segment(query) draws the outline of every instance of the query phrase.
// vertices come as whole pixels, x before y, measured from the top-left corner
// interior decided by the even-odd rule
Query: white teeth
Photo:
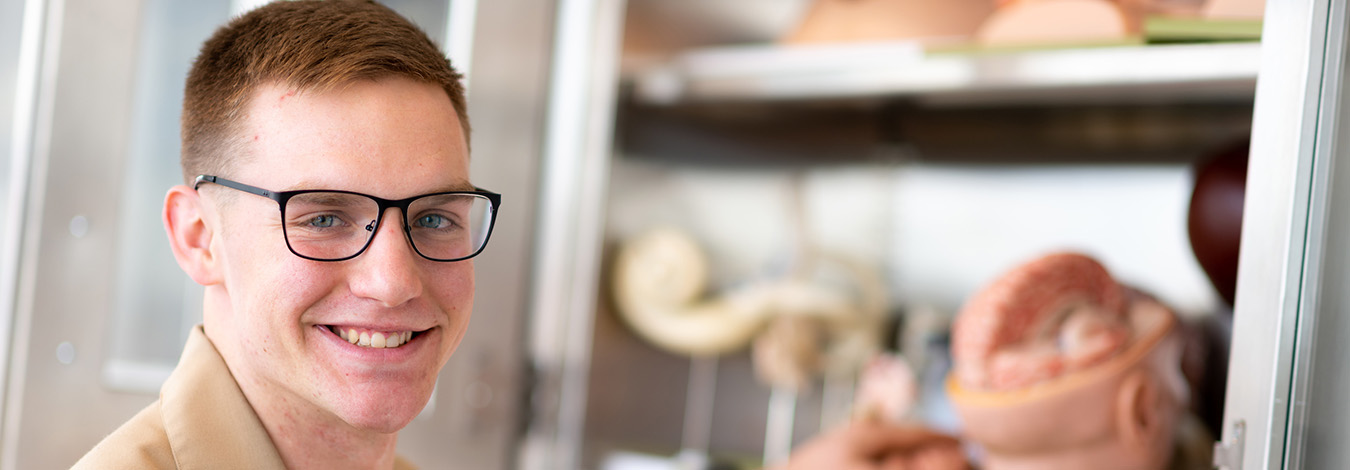
[[[395,332],[391,333],[379,332],[359,332],[354,328],[345,329],[338,327],[330,327],[330,329],[336,330],[337,335],[343,339],[353,344],[364,347],[377,348],[397,348],[409,342],[413,334],[412,331]]]

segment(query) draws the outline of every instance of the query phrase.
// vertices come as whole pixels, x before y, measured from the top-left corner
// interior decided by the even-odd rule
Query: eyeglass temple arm
[[[216,183],[217,177],[209,175],[198,175],[194,181],[193,188],[195,189],[199,188],[201,184],[206,183]]]
[[[253,186],[237,182],[211,175],[200,175],[195,178],[194,189],[198,188],[202,183],[207,182],[224,186],[234,189],[265,197],[269,198],[276,199],[275,194],[271,191]]]

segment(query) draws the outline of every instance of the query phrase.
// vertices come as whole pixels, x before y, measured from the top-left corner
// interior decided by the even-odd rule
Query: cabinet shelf
[[[1143,45],[1007,52],[941,53],[926,52],[916,43],[898,42],[869,44],[796,47],[770,46],[723,47],[693,50],[657,64],[636,68],[631,76],[637,102],[650,105],[667,105],[714,102],[770,102],[906,98],[934,104],[1072,103],[1233,101],[1251,102],[1260,62],[1260,43],[1222,43],[1167,45]]]

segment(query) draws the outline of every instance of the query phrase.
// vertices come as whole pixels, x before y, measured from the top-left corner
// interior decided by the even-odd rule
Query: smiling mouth
[[[356,346],[370,348],[398,348],[419,336],[424,332],[404,331],[395,331],[391,332],[366,330],[354,328],[345,328],[337,326],[329,325],[325,327],[336,335]]]

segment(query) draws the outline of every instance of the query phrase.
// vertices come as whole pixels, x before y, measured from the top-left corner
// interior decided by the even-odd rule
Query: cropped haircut
[[[470,133],[462,78],[425,32],[389,8],[370,1],[336,0],[328,1],[276,1],[239,16],[220,28],[205,42],[188,75],[184,91],[181,162],[185,182],[190,184],[197,174],[227,174],[243,149],[242,123],[251,99],[262,86],[277,85],[299,91],[327,91],[362,80],[398,77],[440,86],[447,94],[460,121],[466,140]]]

